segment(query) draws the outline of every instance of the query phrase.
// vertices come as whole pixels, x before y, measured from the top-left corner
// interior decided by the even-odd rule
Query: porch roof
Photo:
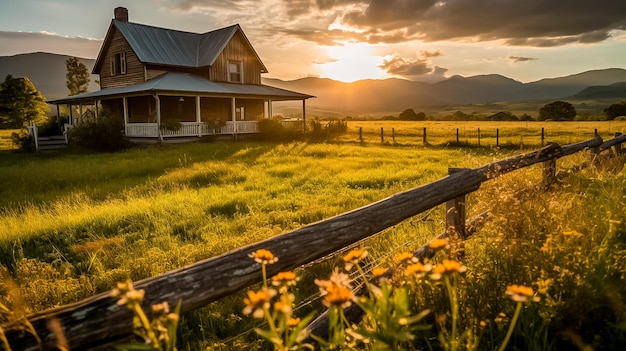
[[[136,96],[148,94],[181,95],[185,96],[196,95],[207,97],[263,98],[276,101],[303,100],[314,97],[314,96],[265,85],[250,85],[216,82],[186,73],[169,72],[141,83],[124,87],[105,89],[93,92],[89,92],[60,99],[52,100],[47,102],[54,104],[91,103],[97,100],[103,100],[128,96]]]

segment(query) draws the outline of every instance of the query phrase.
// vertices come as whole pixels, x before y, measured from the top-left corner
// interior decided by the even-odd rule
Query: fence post
[[[395,128],[392,128],[392,141],[395,145]]]
[[[541,144],[542,148],[544,146],[545,136],[545,131],[543,127],[542,126],[541,133]]]
[[[478,129],[478,147],[480,147],[481,134],[480,129],[479,127]]]
[[[384,144],[384,131],[382,126],[380,131],[381,139],[381,144]]]
[[[499,128],[497,128],[496,131],[496,147],[499,147]]]
[[[425,126],[423,129],[423,144],[426,145],[427,143],[427,130]]]
[[[456,142],[458,145],[459,141],[459,128],[456,128]]]
[[[359,127],[359,139],[361,144],[363,144],[363,140],[362,127]]]
[[[550,187],[555,181],[556,179],[556,164],[557,160],[558,159],[554,158],[547,161],[543,162],[543,187],[546,188]]]
[[[465,205],[465,194],[454,199],[450,200],[446,202],[446,229],[454,233],[458,234],[461,238],[465,238],[466,231],[465,230],[465,212],[466,214]],[[448,172],[449,176],[455,173],[466,170],[462,168],[449,168]]]
[[[615,152],[617,156],[618,156],[624,153],[623,147],[621,143],[619,143],[614,146],[615,148]],[[616,132],[615,135],[615,139],[623,134],[620,132]]]

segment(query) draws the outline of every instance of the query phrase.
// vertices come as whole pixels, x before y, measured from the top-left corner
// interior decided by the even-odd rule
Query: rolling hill
[[[524,83],[496,74],[480,75],[468,77],[456,76],[434,83],[419,82],[393,78],[382,80],[363,80],[350,83],[346,83],[324,78],[310,77],[288,81],[271,78],[263,78],[263,83],[285,89],[302,92],[317,96],[307,102],[307,107],[326,115],[334,113],[342,114],[371,115],[396,114],[405,109],[412,108],[417,111],[432,110],[444,107],[479,104],[495,104],[499,106],[526,101],[535,101],[539,104],[558,99],[569,101],[603,99],[602,104],[609,98],[618,101],[626,99],[626,69],[610,68],[599,70],[594,70],[557,78],[548,78],[528,83]],[[65,61],[69,56],[47,53],[33,53],[0,57],[0,78],[10,74],[17,76],[27,76],[44,95],[48,100],[67,96],[65,84]],[[100,88],[94,83],[99,77],[93,74],[90,92]],[[80,59],[91,70],[95,61],[91,59]],[[300,107],[299,103],[295,107],[296,112]],[[288,109],[290,103],[285,103]]]

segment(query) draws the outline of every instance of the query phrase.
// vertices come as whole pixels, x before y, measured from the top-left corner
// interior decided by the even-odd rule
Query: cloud
[[[501,40],[507,45],[518,45],[543,47],[567,45],[573,43],[594,43],[603,41],[611,37],[614,32],[626,30],[626,0],[607,0],[597,3],[586,0],[428,0],[318,0],[314,3],[310,0],[299,0],[286,6],[291,15],[309,16],[310,12],[322,10],[335,16],[334,20],[346,27],[358,29],[359,35],[353,33],[349,35],[352,40],[373,43],[396,43],[404,41],[417,40],[426,42],[452,40],[490,41]],[[339,41],[345,39],[346,34],[330,33],[324,28],[317,28],[316,35],[308,33],[301,38],[318,42],[317,38],[326,43],[331,37]],[[283,0],[288,4],[292,1]]]
[[[512,62],[514,63],[523,62],[527,62],[531,61],[538,60],[538,58],[525,57],[515,56],[509,56],[507,59]]]
[[[90,39],[79,37],[69,37],[47,32],[16,32],[0,31],[0,55],[5,56],[23,53],[38,52],[47,52],[63,54],[84,58],[95,58],[98,54],[103,39]]]
[[[379,67],[391,75],[414,79],[429,80],[439,80],[443,78],[448,69],[433,65],[429,58],[443,55],[438,51],[421,51],[416,58],[405,58],[396,53],[385,58]]]

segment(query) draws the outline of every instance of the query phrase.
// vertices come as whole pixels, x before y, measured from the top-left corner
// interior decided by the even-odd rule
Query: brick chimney
[[[118,20],[119,21],[128,22],[128,9],[124,7],[118,7],[114,9],[114,19]]]

